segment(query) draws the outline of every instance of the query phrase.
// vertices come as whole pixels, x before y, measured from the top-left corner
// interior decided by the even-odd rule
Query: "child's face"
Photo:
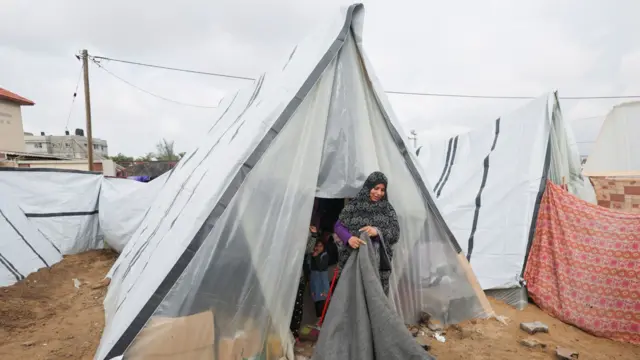
[[[324,245],[321,241],[317,241],[319,242],[316,242],[314,250],[317,252],[321,253],[324,252]]]

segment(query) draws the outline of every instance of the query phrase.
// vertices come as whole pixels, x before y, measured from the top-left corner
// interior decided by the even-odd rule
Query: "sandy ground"
[[[112,251],[93,251],[67,257],[50,269],[43,269],[30,275],[22,282],[0,289],[0,360],[25,360],[92,359],[100,338],[104,324],[103,299],[106,293],[106,288],[92,289],[91,285],[99,283],[106,274],[117,257]],[[81,282],[80,289],[75,288],[73,279],[77,279]]]
[[[490,299],[496,313],[508,317],[507,326],[495,320],[488,320],[470,321],[460,324],[459,328],[447,328],[446,343],[432,341],[432,354],[436,356],[438,360],[454,360],[463,359],[468,360],[501,359],[556,359],[555,350],[557,346],[568,348],[579,353],[579,359],[608,360],[640,360],[640,346],[617,342],[593,336],[560,321],[548,315],[534,305],[527,306],[523,311],[519,311],[501,302]],[[521,322],[541,321],[549,327],[549,334],[540,333],[531,336],[518,328]],[[546,349],[530,349],[520,344],[519,340],[533,338],[546,345]]]
[[[98,344],[104,323],[102,302],[107,288],[92,289],[92,285],[100,282],[115,260],[115,254],[109,251],[94,251],[67,257],[49,270],[45,269],[30,275],[25,281],[6,288],[0,288],[0,360],[32,359],[37,360],[92,359]],[[497,313],[509,318],[507,326],[495,320],[468,321],[457,327],[448,328],[445,335],[446,343],[441,343],[431,339],[432,353],[440,360],[473,360],[555,359],[554,351],[557,346],[567,347],[579,352],[579,359],[640,360],[640,347],[595,337],[550,317],[533,305],[528,306],[524,311],[518,311],[502,303],[491,300]],[[519,329],[519,322],[540,321],[549,326],[549,334],[538,334],[530,336]],[[534,338],[547,345],[545,349],[529,349],[519,344],[519,339]],[[74,287],[74,278],[82,282],[79,290]]]

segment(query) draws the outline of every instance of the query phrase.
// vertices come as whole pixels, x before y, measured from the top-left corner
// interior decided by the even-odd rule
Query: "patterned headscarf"
[[[352,235],[358,236],[360,229],[366,226],[372,226],[378,228],[386,244],[392,245],[396,243],[399,238],[400,230],[396,212],[388,200],[387,192],[388,182],[387,177],[381,172],[373,172],[367,179],[356,197],[345,206],[339,217],[340,222],[346,227]],[[380,184],[385,184],[385,194],[383,198],[376,202],[370,200],[370,193],[373,188]]]

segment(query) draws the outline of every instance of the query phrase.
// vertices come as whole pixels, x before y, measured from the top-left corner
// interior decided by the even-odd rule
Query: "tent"
[[[103,248],[102,238],[99,234],[98,205],[98,196],[103,176],[99,173],[72,170],[41,168],[6,168],[0,167],[0,198],[3,202],[10,198],[24,213],[31,223],[65,255],[77,253],[93,249]]]
[[[44,267],[49,267],[61,260],[62,256],[59,250],[47,239],[45,235],[36,228],[12,199],[0,197],[0,286],[7,286],[24,279],[27,275]]]
[[[569,126],[563,122],[556,92],[539,97],[513,112],[494,121],[481,124],[467,132],[445,139],[431,139],[417,151],[420,163],[425,169],[441,169],[426,173],[428,183],[434,184],[433,188],[441,213],[462,247],[483,289],[511,289],[507,291],[493,291],[493,295],[519,307],[524,306],[527,300],[526,295],[522,290],[522,274],[533,235],[540,201],[547,177],[559,185],[564,180],[571,192],[588,201],[595,202],[593,189],[581,172],[579,154]]]
[[[294,357],[289,329],[314,197],[352,197],[371,171],[380,170],[389,175],[389,198],[396,208],[401,226],[401,238],[395,250],[391,300],[399,315],[408,321],[415,321],[421,309],[430,311],[435,317],[449,323],[489,314],[491,310],[453,236],[440,215],[413,155],[409,152],[387,100],[362,49],[363,6],[358,4],[343,11],[338,19],[294,48],[283,66],[260,76],[253,85],[222,101],[220,115],[198,147],[182,159],[172,171],[141,224],[114,265],[105,304],[106,325],[95,359],[160,357],[174,359],[200,356],[205,358],[232,353],[247,358],[257,355]]]
[[[103,177],[99,197],[99,216],[100,230],[107,245],[117,252],[121,252],[135,231],[139,227],[151,204],[170,173],[165,173],[158,178],[146,183],[128,179]]]
[[[640,132],[640,100],[621,104],[614,107],[606,117],[593,148],[584,166],[584,173],[589,176],[640,176],[640,144],[637,140],[637,136]]]

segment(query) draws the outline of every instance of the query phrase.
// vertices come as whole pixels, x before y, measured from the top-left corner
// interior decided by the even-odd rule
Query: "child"
[[[328,276],[328,254],[326,253],[324,243],[320,240],[316,241],[313,253],[309,256],[308,260],[310,271],[310,289],[312,298],[315,304],[316,315],[319,319],[321,317],[330,287]]]

